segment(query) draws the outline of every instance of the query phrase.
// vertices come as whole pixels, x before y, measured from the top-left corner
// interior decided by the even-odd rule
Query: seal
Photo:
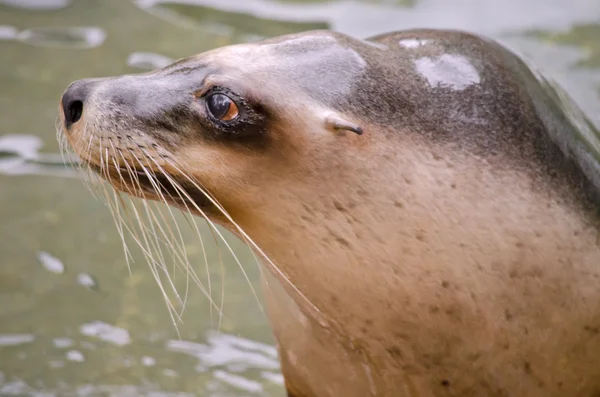
[[[149,73],[78,81],[69,86],[62,98],[62,129],[74,151],[117,189],[148,200],[160,200],[219,223],[250,243],[266,265],[263,287],[289,397],[437,396],[594,396],[600,394],[600,226],[598,213],[600,193],[600,135],[562,91],[527,66],[517,55],[492,40],[464,32],[422,29],[396,32],[362,40],[327,31],[314,31],[212,50]]]

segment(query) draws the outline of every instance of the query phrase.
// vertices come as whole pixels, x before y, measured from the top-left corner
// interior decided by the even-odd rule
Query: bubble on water
[[[91,290],[96,290],[99,288],[97,280],[91,275],[87,273],[81,273],[77,275],[77,283]]]
[[[85,360],[85,356],[80,351],[76,350],[69,350],[65,355],[66,359],[70,361],[77,362],[84,362]]]
[[[156,363],[156,359],[152,358],[154,357],[145,356],[141,358],[142,365],[147,366],[147,367],[154,366]]]
[[[74,345],[74,341],[72,339],[68,338],[55,338],[54,340],[53,338],[53,343],[56,348],[66,348],[70,347]]]
[[[38,259],[44,267],[47,270],[53,273],[58,274],[63,274],[65,271],[65,267],[63,263],[57,258],[53,256],[46,252],[38,252]]]

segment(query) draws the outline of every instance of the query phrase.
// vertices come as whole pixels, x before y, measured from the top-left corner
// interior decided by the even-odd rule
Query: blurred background
[[[184,228],[187,254],[205,281],[210,276],[215,300],[225,308],[221,319],[198,288],[190,285],[185,311],[177,332],[158,287],[140,251],[132,249],[133,262],[129,273],[121,241],[108,208],[90,194],[73,168],[63,164],[55,134],[58,101],[66,86],[75,79],[141,72],[163,66],[176,59],[221,46],[311,29],[332,29],[359,37],[416,27],[458,28],[491,36],[516,51],[569,92],[596,126],[600,126],[600,0],[91,0],[0,0],[0,396],[145,396],[166,397],[209,396],[284,396],[282,381],[268,321],[261,310],[257,265],[248,250],[234,238],[228,238],[244,269],[247,277],[221,243],[219,247],[204,226],[207,269],[201,245],[190,228]],[[175,286],[183,292],[187,287],[185,277],[174,277]],[[247,278],[258,292],[257,301]]]

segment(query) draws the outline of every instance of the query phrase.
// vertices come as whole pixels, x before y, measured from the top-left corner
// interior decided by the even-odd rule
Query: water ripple
[[[34,341],[35,339],[34,335],[28,334],[18,334],[6,335],[0,334],[0,346],[13,346],[30,343]]]
[[[71,4],[71,0],[1,0],[0,4],[5,5],[10,7],[26,9],[40,11],[55,10],[59,9],[64,8]]]
[[[72,166],[78,162],[77,157],[70,157],[66,155],[64,160],[60,154],[56,153],[39,153],[44,144],[41,138],[35,135],[21,134],[6,134],[0,136],[0,174],[9,175],[50,175],[62,177],[81,177]]]
[[[97,338],[103,341],[111,343],[119,346],[123,346],[131,343],[129,332],[127,330],[99,321],[95,321],[90,323],[84,324],[80,327],[81,334],[91,337]]]
[[[18,29],[16,27],[8,25],[0,25],[0,40],[11,40],[16,39],[18,33]]]
[[[173,59],[159,54],[148,52],[134,52],[128,57],[127,64],[131,67],[133,67],[144,70],[151,70],[161,68],[166,66],[174,62]]]
[[[43,47],[54,48],[81,49],[87,49],[97,47],[103,44],[106,38],[106,34],[104,30],[98,27],[39,27],[23,30],[17,34],[16,39],[20,41],[31,45]]]

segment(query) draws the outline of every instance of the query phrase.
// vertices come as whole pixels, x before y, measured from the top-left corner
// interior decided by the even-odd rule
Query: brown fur
[[[125,125],[135,132],[130,141],[156,147],[184,168],[212,194],[285,276],[265,271],[264,288],[289,397],[572,396],[592,397],[600,394],[600,231],[596,211],[594,169],[583,167],[589,159],[564,155],[579,149],[572,122],[516,57],[487,40],[456,32],[412,31],[372,39],[389,46],[406,38],[436,41],[418,56],[462,53],[475,64],[482,81],[463,90],[432,87],[410,68],[413,52],[385,51],[370,44],[329,33],[308,33],[252,46],[221,49],[184,61],[142,79],[176,79],[178,68],[197,69],[207,65],[223,71],[216,79],[247,93],[248,101],[258,100],[265,113],[252,135],[241,140],[207,132],[202,116],[181,116],[181,134],[173,134],[159,128],[143,128],[173,105],[169,101],[142,115],[123,107]],[[327,81],[308,88],[323,72],[308,78],[284,78],[286,55],[298,53],[294,46],[300,38],[301,46],[338,55],[347,68],[315,56],[317,65],[336,76],[336,83],[319,91]],[[107,139],[123,133],[111,104],[111,80],[90,94],[83,123]],[[335,133],[323,129],[325,113],[333,112],[359,125],[365,134]],[[466,122],[454,116],[460,104],[487,123]],[[67,134],[77,152],[86,154],[76,137],[82,130],[75,124]],[[233,66],[243,58],[263,49],[241,69]],[[213,211],[208,214],[236,232],[232,225]],[[382,119],[387,105],[399,107]],[[366,60],[366,75],[355,55]],[[347,97],[331,93],[348,87]],[[397,92],[398,103],[386,102]],[[169,174],[178,172],[165,162]],[[302,65],[292,71],[302,75]]]

